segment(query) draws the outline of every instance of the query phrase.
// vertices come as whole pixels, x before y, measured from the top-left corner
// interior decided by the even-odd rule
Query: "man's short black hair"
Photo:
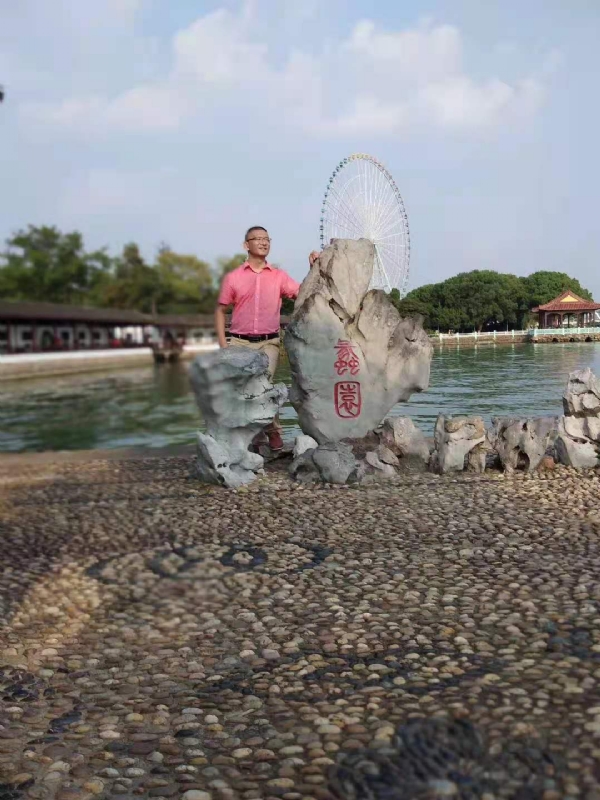
[[[243,241],[247,241],[249,240],[249,236],[255,231],[263,231],[266,233],[268,233],[267,229],[262,226],[251,226],[247,231],[245,235],[245,240]]]

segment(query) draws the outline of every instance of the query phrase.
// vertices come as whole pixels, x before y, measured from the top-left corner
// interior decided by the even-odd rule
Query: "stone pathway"
[[[9,458],[0,463],[0,658],[0,798],[138,798],[326,800],[330,798],[496,797],[600,799],[600,477],[597,471],[577,474],[561,467],[548,475],[480,478],[407,475],[394,484],[365,488],[296,488],[280,470],[237,492],[206,488],[190,479],[187,457],[119,462],[14,464]]]

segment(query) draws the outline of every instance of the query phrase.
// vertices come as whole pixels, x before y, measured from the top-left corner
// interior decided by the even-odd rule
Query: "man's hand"
[[[309,262],[310,268],[312,268],[317,259],[320,257],[320,253],[317,251],[312,251],[309,256]]]

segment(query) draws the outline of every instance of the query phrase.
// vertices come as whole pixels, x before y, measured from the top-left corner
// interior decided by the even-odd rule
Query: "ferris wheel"
[[[322,248],[327,246],[333,238],[366,238],[372,241],[375,247],[375,260],[373,276],[370,287],[388,292],[395,288],[399,290],[401,297],[405,294],[408,283],[410,252],[410,239],[407,215],[401,195],[390,173],[378,160],[368,154],[356,153],[340,161],[330,178],[324,197],[320,222],[320,236]]]

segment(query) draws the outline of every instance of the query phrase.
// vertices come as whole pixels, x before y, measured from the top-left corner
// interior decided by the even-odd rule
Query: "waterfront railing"
[[[528,331],[511,330],[507,331],[499,331],[479,332],[475,331],[466,333],[436,333],[432,335],[432,338],[439,341],[473,339],[487,340],[494,339],[506,339],[524,337],[528,335]]]
[[[553,338],[554,337],[567,338],[575,336],[581,336],[600,335],[600,326],[595,327],[563,328],[550,328],[546,329],[534,328],[523,330],[493,331],[481,332],[476,331],[465,333],[435,333],[431,335],[432,339],[438,341],[452,341],[469,339],[474,340],[483,340],[487,341],[545,337]]]
[[[600,326],[594,326],[596,327],[556,328],[532,329],[528,332],[530,336],[541,337],[541,336],[560,337],[568,337],[576,335],[600,335]]]

